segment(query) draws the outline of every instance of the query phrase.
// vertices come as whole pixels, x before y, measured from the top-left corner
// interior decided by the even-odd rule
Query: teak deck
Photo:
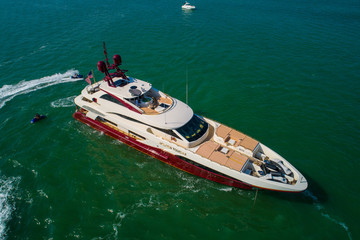
[[[224,125],[220,125],[216,130],[216,135],[224,139],[224,142],[228,144],[231,139],[233,140],[234,144],[231,144],[235,147],[241,146],[252,151],[254,151],[259,142],[252,138],[236,130],[230,128]]]
[[[139,108],[144,111],[144,114],[151,115],[156,115],[162,113],[160,112],[159,112],[154,109],[153,109],[150,106],[146,107]],[[159,104],[163,103],[171,106],[173,102],[171,98],[167,97],[165,97],[167,98],[161,97],[158,99],[157,100]]]
[[[248,160],[248,157],[244,156],[239,153],[234,151],[235,150],[230,150],[225,147],[224,147],[219,144],[212,141],[208,141],[204,143],[197,149],[196,153],[199,155],[212,161],[228,167],[235,170],[240,171]]]

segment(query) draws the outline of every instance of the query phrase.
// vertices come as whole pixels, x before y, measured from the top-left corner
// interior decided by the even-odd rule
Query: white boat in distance
[[[74,100],[77,107],[74,118],[110,136],[123,142],[136,149],[175,167],[187,172],[226,185],[246,189],[258,188],[277,191],[292,192],[300,192],[305,190],[308,185],[307,181],[301,173],[285,159],[265,145],[251,137],[239,131],[218,122],[194,113],[190,106],[179,100],[166,94],[155,88],[149,83],[142,80],[126,76],[124,70],[119,69],[122,58],[118,55],[114,55],[114,64],[110,65],[106,57],[106,64],[103,60],[98,62],[98,69],[105,74],[105,78],[99,82],[86,86]],[[106,56],[105,44],[104,51]]]
[[[195,9],[195,6],[191,5],[190,4],[190,3],[186,1],[184,5],[182,5],[182,9],[190,10]]]

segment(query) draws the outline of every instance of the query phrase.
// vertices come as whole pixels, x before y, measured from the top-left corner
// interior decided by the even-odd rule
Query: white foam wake
[[[4,177],[1,177],[0,180],[0,239],[5,239],[6,237],[6,230],[7,232],[6,225],[9,220],[10,220],[12,212],[15,210],[14,195],[18,185],[20,181],[20,177],[12,177],[8,178]]]
[[[348,239],[352,240],[352,235],[348,227],[344,222],[340,221],[326,213],[323,205],[321,205],[317,197],[312,193],[308,190],[306,190],[303,194],[309,197],[313,200],[315,208],[319,211],[321,215],[331,221],[340,226],[345,230],[348,235]]]
[[[74,100],[76,96],[75,94],[74,96],[72,96],[65,98],[59,99],[52,102],[51,103],[50,105],[54,108],[68,107],[72,107],[75,106]]]
[[[38,79],[27,81],[23,80],[13,85],[5,85],[0,88],[0,109],[9,101],[15,97],[20,95],[25,94],[57,84],[70,82],[79,81],[79,79],[73,79],[70,77],[79,71],[71,69],[62,74],[60,73]]]

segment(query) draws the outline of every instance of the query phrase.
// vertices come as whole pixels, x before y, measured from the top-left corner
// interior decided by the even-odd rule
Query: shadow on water
[[[319,203],[323,203],[327,202],[328,198],[328,195],[324,189],[312,178],[308,176],[305,176],[308,182],[308,188],[304,192],[298,193],[277,192],[271,191],[263,191],[262,195],[263,194],[276,198],[281,198],[285,200],[310,204]]]

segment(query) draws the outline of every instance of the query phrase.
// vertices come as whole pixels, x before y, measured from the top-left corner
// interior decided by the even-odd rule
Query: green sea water
[[[62,1],[58,0],[0,1],[0,239],[285,239],[360,239],[360,185],[358,179],[360,168],[360,123],[360,2],[356,0],[299,1],[265,0],[194,0],[197,10],[188,12],[181,10],[182,1],[109,0],[99,1]],[[86,85],[85,81],[62,80],[77,71],[86,75],[93,68],[96,81],[104,77],[96,69],[96,62],[104,59],[102,45],[103,40],[107,45],[109,56],[121,54],[124,68],[129,70],[128,75],[151,82],[154,86],[183,101],[186,99],[186,78],[189,83],[188,103],[196,112],[242,131],[264,143],[286,158],[308,179],[309,187],[304,193],[293,194],[235,189],[188,174],[141,153],[73,119],[75,108],[73,100]],[[29,123],[36,112],[47,115],[47,119],[35,124]]]

